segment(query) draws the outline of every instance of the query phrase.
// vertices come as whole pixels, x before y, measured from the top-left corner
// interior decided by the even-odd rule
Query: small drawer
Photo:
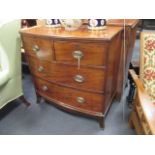
[[[52,61],[52,41],[51,41],[47,39],[43,39],[35,37],[22,36],[23,44],[26,54],[30,55],[31,56],[36,57],[38,59],[43,60]]]
[[[103,112],[103,108],[104,100],[105,97],[102,95],[97,94],[93,93],[89,93],[76,90],[69,88],[64,87],[56,85],[37,78],[36,80],[35,78],[35,84],[37,89],[44,97],[48,97],[57,101],[60,102],[64,103],[64,104],[79,108],[86,110],[88,110],[98,112]]]
[[[108,43],[102,43],[104,44],[91,42],[87,43],[78,42],[64,41],[54,41],[54,42],[55,60],[59,62],[66,63],[77,64],[79,58],[80,60],[81,65],[92,65],[101,66],[105,66],[105,64],[107,56],[106,54],[107,52]]]

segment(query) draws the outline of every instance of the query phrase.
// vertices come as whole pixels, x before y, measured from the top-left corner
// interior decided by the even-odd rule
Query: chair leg
[[[130,87],[128,97],[127,95],[127,99],[129,107],[132,107],[134,99],[135,93],[135,89],[136,87],[134,83],[130,83]]]
[[[22,96],[19,97],[19,100],[23,101],[21,102],[24,103],[27,107],[31,105],[25,98],[23,94]]]
[[[128,123],[128,127],[132,129],[134,129],[134,125],[131,117],[131,115]]]

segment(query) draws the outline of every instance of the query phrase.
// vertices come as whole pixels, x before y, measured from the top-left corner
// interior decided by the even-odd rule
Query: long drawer
[[[67,104],[71,106],[83,109],[86,109],[92,111],[99,112],[103,112],[104,110],[103,104],[101,104],[105,102],[104,101],[105,97],[106,96],[93,93],[89,93],[76,90],[70,88],[64,87],[54,84],[48,82],[44,80],[38,79],[40,78],[35,78],[35,83],[37,91],[38,91],[45,97],[47,97],[55,100],[62,103]]]
[[[108,48],[108,44],[107,43],[103,43],[85,42],[61,41],[54,41],[54,45],[55,59],[57,62],[68,63],[77,64],[78,60],[79,57],[80,59],[80,64],[83,65],[92,65],[101,66],[105,66],[106,62],[106,53]]]
[[[32,57],[29,57],[28,59],[32,74],[33,74],[43,79],[50,81],[55,82],[71,87],[88,90],[93,91],[97,91],[102,93],[104,92],[105,74],[105,70],[103,69],[96,69],[92,68],[82,67],[79,69],[77,67],[69,65],[65,65],[54,63],[49,63],[48,61],[44,61],[38,60]]]

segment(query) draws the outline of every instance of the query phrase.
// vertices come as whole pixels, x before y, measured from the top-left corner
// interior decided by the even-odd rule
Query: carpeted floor
[[[52,105],[45,103],[44,101],[38,105],[36,102],[36,98],[34,89],[31,77],[29,74],[24,74],[23,86],[25,97],[33,104],[28,108],[26,107],[18,101],[13,102],[0,111],[0,134],[3,135],[41,135],[98,135],[134,135],[136,131],[128,128],[128,120],[131,109],[127,106],[126,101],[126,96],[128,92],[128,87],[126,90],[121,103],[114,101],[107,116],[105,120],[105,128],[104,130],[100,128],[98,123],[95,119],[73,115],[62,110],[58,109]],[[137,59],[139,57],[139,53],[135,51],[139,51],[139,40],[137,40],[134,51],[133,59]],[[124,109],[124,117],[123,114],[123,107]]]
[[[68,135],[75,134],[95,135],[98,134],[120,134],[122,135],[135,134],[133,129],[128,129],[127,122],[129,114],[130,109],[125,105],[125,117],[123,121],[123,104],[116,102],[113,103],[107,116],[105,122],[105,128],[104,130],[100,128],[98,123],[95,119],[84,117],[73,115],[56,108],[52,105],[45,103],[44,101],[38,105],[36,103],[36,99],[34,89],[30,75],[25,75],[24,82],[23,80],[24,91],[26,98],[33,104],[28,108],[26,107],[18,101],[13,102],[4,108],[1,112],[0,119],[1,117],[0,124],[0,134],[53,134],[51,135],[60,134],[70,134]]]

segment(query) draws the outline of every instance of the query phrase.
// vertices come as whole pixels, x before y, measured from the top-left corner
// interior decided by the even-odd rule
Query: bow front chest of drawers
[[[92,31],[82,28],[76,31],[67,32],[62,28],[53,28],[37,26],[32,28],[24,29],[20,31],[23,43],[23,46],[26,52],[26,56],[28,61],[31,73],[33,75],[33,79],[38,100],[41,96],[46,100],[70,112],[91,116],[97,118],[102,128],[104,125],[104,118],[111,104],[116,92],[118,73],[117,75],[120,65],[120,58],[122,50],[122,28],[118,27],[112,27],[108,26],[106,30],[100,31]]]

